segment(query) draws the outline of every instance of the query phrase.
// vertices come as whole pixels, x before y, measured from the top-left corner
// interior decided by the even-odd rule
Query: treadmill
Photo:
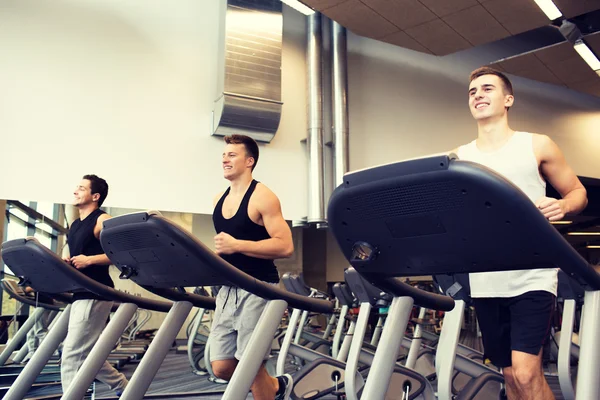
[[[253,278],[228,263],[188,232],[156,212],[149,211],[119,216],[105,221],[100,239],[106,254],[121,271],[123,276],[132,280],[147,289],[174,302],[173,306],[142,361],[136,370],[121,398],[125,400],[142,399],[156,370],[151,366],[154,352],[159,359],[172,342],[158,340],[161,335],[169,329],[174,331],[173,337],[183,324],[192,306],[190,295],[171,288],[184,287],[229,285],[238,287],[269,300],[253,334],[247,348],[222,396],[224,400],[245,400],[265,354],[270,350],[275,333],[288,306],[308,311],[329,314],[333,313],[333,302],[311,298],[290,293],[273,285]]]
[[[67,292],[88,290],[108,300],[118,302],[117,309],[98,341],[80,368],[72,384],[62,398],[80,400],[88,391],[103,362],[108,359],[114,346],[139,306],[150,310],[166,312],[170,309],[171,303],[146,299],[124,293],[99,283],[83,274],[75,268],[65,262],[53,252],[41,244],[33,237],[8,241],[2,244],[2,259],[20,279],[20,284],[30,286],[36,290],[55,296]],[[4,400],[22,400],[32,386],[47,362],[66,336],[71,305],[67,305],[31,359],[5,395]],[[123,356],[122,359],[128,360],[131,356]]]
[[[391,376],[393,361],[385,354],[398,345],[400,340],[390,329],[405,330],[414,296],[419,296],[420,290],[399,283],[394,277],[513,270],[536,268],[559,268],[585,288],[584,300],[583,333],[581,339],[576,394],[578,399],[600,399],[600,337],[596,320],[600,314],[600,276],[543,216],[523,192],[495,171],[476,163],[461,160],[450,154],[390,164],[346,174],[343,183],[332,194],[328,207],[329,225],[345,257],[358,272],[375,285],[395,295],[376,355],[373,370],[378,379],[368,379],[362,398],[372,400],[383,399],[382,389]],[[465,302],[458,300],[452,312],[446,313],[437,353],[438,398],[444,400],[453,398],[451,384],[458,339],[455,329],[445,329],[451,326],[460,326]],[[391,329],[390,318],[398,323]],[[475,383],[469,389],[477,389]]]

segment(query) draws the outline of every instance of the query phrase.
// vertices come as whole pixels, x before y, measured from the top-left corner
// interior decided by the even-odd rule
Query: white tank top
[[[515,132],[504,146],[494,152],[483,152],[478,149],[475,141],[460,147],[457,155],[460,159],[479,163],[498,172],[518,187],[534,202],[546,194],[546,183],[540,175],[538,163],[533,148],[533,134],[526,132]],[[557,291],[557,269],[551,268],[547,269],[533,269],[529,270],[473,273],[469,274],[472,297],[478,298],[497,297],[514,297],[530,291],[547,291],[556,295]]]

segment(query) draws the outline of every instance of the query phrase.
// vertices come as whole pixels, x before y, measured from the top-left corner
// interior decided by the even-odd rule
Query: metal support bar
[[[340,350],[336,359],[339,361],[346,362],[347,357],[355,330],[356,322],[352,321],[346,334],[344,337]]]
[[[358,400],[358,392],[359,388],[356,381],[356,377],[358,370],[358,364],[369,316],[372,307],[370,303],[366,302],[361,304],[354,334],[351,345],[345,370],[345,391],[348,400]]]
[[[9,358],[16,349],[25,341],[27,334],[33,327],[37,319],[40,318],[45,310],[41,307],[37,307],[32,314],[30,314],[26,321],[22,325],[13,337],[8,343],[0,355],[0,365],[4,365]]]
[[[333,312],[328,320],[328,323],[326,328],[324,332],[322,337],[324,340],[328,340],[334,327],[336,323],[336,316]]]
[[[575,393],[571,378],[571,357],[572,337],[574,325],[576,308],[576,301],[573,299],[565,299],[563,309],[561,331],[560,341],[558,351],[558,356],[557,367],[560,387],[565,400],[575,400]]]
[[[414,301],[411,297],[395,297],[392,302],[380,342],[378,346],[368,378],[362,394],[361,399],[367,400],[384,399],[390,383],[402,339],[407,326]]]
[[[271,300],[267,304],[260,318],[247,346],[246,350],[237,366],[224,394],[221,400],[245,400],[258,371],[264,361],[265,356],[269,350],[276,330],[287,307],[287,302],[283,300]]]
[[[29,352],[29,346],[26,342],[21,348],[17,354],[12,359],[13,363],[21,363],[26,356]],[[55,310],[51,310],[48,316],[48,321],[49,326],[48,326],[46,334],[53,327],[56,320],[56,316],[57,316],[59,312]]]
[[[416,324],[414,331],[413,338],[410,346],[409,351],[405,365],[407,368],[414,369],[422,343],[422,329],[421,324]],[[421,320],[425,318],[426,308],[422,307],[420,309],[418,318]]]
[[[455,306],[453,310],[444,314],[443,327],[437,349],[435,360],[436,373],[438,381],[438,400],[453,400],[452,386],[452,382],[455,369],[454,368],[459,337],[464,315],[465,303],[463,300],[455,300]]]
[[[348,312],[349,307],[347,305],[343,305],[341,309],[340,314],[335,332],[333,340],[332,350],[332,354],[333,358],[338,359],[338,354],[339,354],[341,338],[344,330],[345,318]]]
[[[298,323],[298,320],[302,311],[298,309],[294,309],[290,318],[286,332],[279,353],[277,361],[276,370],[278,375],[283,375],[285,372],[285,365],[291,342],[294,336],[294,332]]]
[[[75,377],[61,399],[62,400],[81,400],[85,395],[90,386],[119,339],[125,330],[131,319],[139,306],[131,303],[122,303],[118,308],[108,324],[105,328],[94,346],[79,369]]]
[[[384,320],[383,316],[379,315],[378,321],[375,328],[373,332],[373,335],[370,344],[374,346],[377,346],[378,342],[379,342],[382,330],[383,330]]]
[[[584,299],[585,309],[585,314],[583,318],[583,328],[584,334],[582,338],[580,336],[580,355],[577,382],[576,393],[578,399],[600,399],[600,339],[598,321],[600,321],[600,291],[586,291]]]
[[[185,321],[193,306],[190,302],[185,301],[181,301],[173,304],[171,308],[152,342],[142,360],[136,369],[125,390],[121,397],[122,400],[142,400],[144,396],[173,343],[178,333]]]
[[[65,309],[55,325],[48,333],[46,337],[20,374],[2,400],[22,400],[25,396],[49,360],[60,344],[65,338],[67,334],[71,305],[68,305]]]
[[[193,323],[192,329],[188,338],[187,349],[187,355],[193,370],[199,373],[198,367],[194,359],[194,353],[193,349],[196,336],[199,328],[202,322],[203,317],[205,312],[205,308],[202,308],[197,311],[196,318]],[[205,358],[205,365],[207,360]]]

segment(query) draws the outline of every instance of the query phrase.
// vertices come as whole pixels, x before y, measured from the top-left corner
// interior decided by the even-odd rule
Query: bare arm
[[[572,215],[580,213],[587,205],[588,202],[586,190],[575,173],[566,161],[563,154],[555,142],[547,136],[543,135],[536,135],[534,138],[534,150],[540,161],[540,168],[543,175],[559,193],[563,199],[542,198],[535,203],[544,213],[547,218],[552,221],[561,219],[566,215]]]
[[[224,254],[239,253],[252,257],[267,259],[286,258],[290,257],[293,253],[294,249],[291,231],[287,223],[283,217],[279,200],[273,192],[261,185],[257,186],[254,196],[256,196],[253,202],[257,207],[270,238],[259,241],[254,241],[238,240],[225,233],[219,233],[215,238],[215,245],[218,253]]]

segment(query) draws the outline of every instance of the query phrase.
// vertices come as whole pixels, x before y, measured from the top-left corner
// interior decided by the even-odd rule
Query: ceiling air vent
[[[228,0],[222,18],[224,28],[219,39],[219,67],[218,90],[213,119],[213,135],[222,136],[234,134],[244,134],[262,142],[270,142],[278,129],[282,109],[281,94],[282,21],[282,3],[278,0]]]

